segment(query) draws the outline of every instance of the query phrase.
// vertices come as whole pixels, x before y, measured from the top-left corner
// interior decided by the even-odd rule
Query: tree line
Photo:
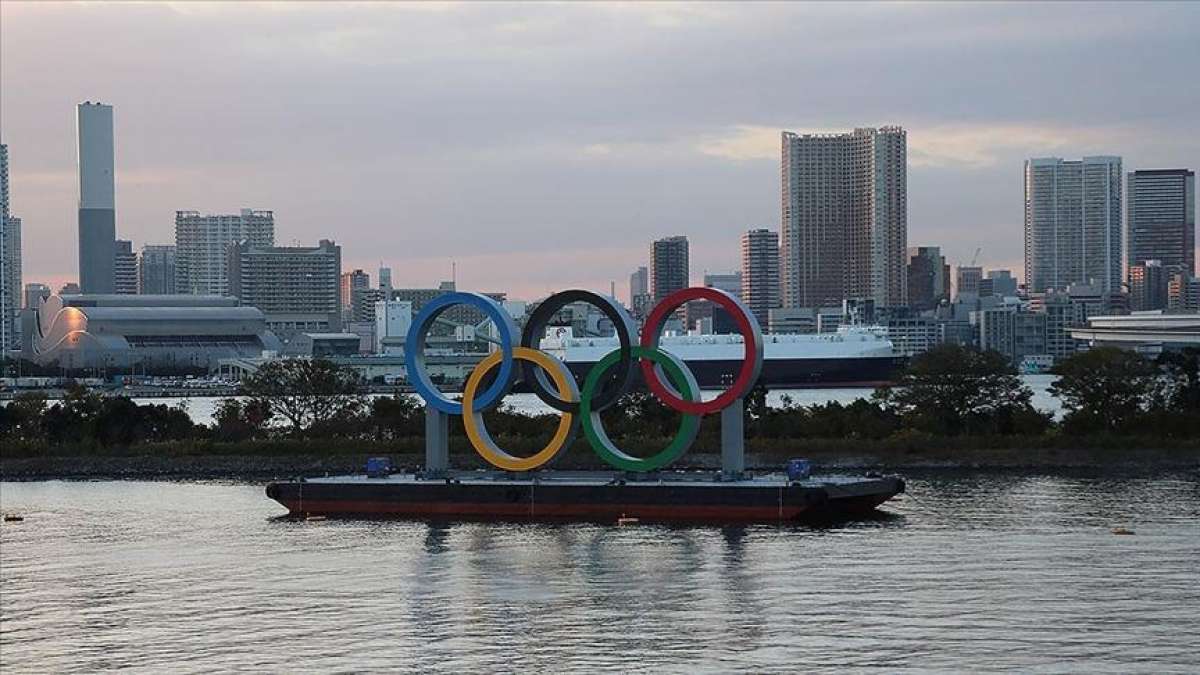
[[[1032,406],[1033,394],[1004,355],[963,346],[943,345],[913,358],[896,383],[877,389],[870,398],[804,406],[785,399],[782,406],[767,406],[765,389],[757,386],[746,400],[746,432],[751,439],[851,439],[874,440],[920,436],[958,438],[1003,436],[1017,438],[1125,436],[1183,439],[1200,437],[1200,349],[1167,352],[1152,361],[1135,352],[1101,347],[1067,357],[1053,371],[1058,377],[1050,389],[1065,409],[1061,420]],[[338,439],[384,442],[418,439],[424,434],[424,408],[413,396],[366,397],[354,372],[326,360],[270,361],[242,383],[242,396],[220,400],[211,425],[195,424],[183,407],[160,404],[138,404],[123,396],[107,397],[73,385],[62,400],[51,402],[38,393],[23,393],[0,409],[0,447],[50,447],[107,448],[190,441],[222,445],[264,440],[316,441]],[[644,391],[633,391],[603,415],[613,440],[652,447],[675,432],[680,418]],[[525,415],[504,407],[487,415],[488,429],[499,442],[517,439],[528,447],[531,441],[548,437],[558,422],[557,414]],[[715,415],[702,423],[701,438],[713,439],[720,433]],[[454,424],[451,432],[461,438],[461,424]]]

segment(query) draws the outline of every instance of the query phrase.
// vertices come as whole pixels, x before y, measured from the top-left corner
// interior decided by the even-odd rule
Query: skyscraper
[[[688,239],[684,236],[672,236],[652,242],[649,289],[655,304],[671,293],[688,286],[690,278]]]
[[[648,269],[644,266],[639,266],[630,276],[629,282],[630,306],[634,305],[636,297],[648,293]]]
[[[914,309],[919,310],[932,309],[944,301],[949,301],[950,291],[947,284],[948,276],[947,265],[939,247],[908,247],[907,284],[907,304]]]
[[[779,270],[779,237],[777,233],[768,229],[752,229],[743,233],[741,239],[741,298],[764,329],[768,326],[769,310],[780,307]]]
[[[7,284],[10,307],[14,313],[19,310],[21,290],[23,286],[22,237],[22,219],[9,213],[6,220],[3,237],[4,241],[3,245]]]
[[[782,131],[781,172],[781,286],[783,307],[811,307],[840,304],[844,299],[872,299],[877,306],[898,306],[906,303],[907,194],[906,175],[906,131],[898,127],[864,128],[841,134],[798,134]]]
[[[176,248],[172,245],[144,245],[139,259],[139,293],[152,295],[157,294],[176,294]]]
[[[177,211],[175,226],[176,249],[175,254],[176,278],[176,291],[181,294],[228,295],[228,249],[232,244],[246,242],[257,247],[269,247],[274,245],[274,220],[272,211],[242,209],[239,215],[203,215],[194,211]]]
[[[132,295],[138,293],[138,265],[137,254],[133,251],[132,242],[127,240],[115,240],[114,245],[114,290],[115,294]]]
[[[290,340],[297,332],[334,332],[341,329],[340,299],[338,286],[341,263],[341,248],[331,241],[322,239],[317,247],[286,247],[258,246],[245,242],[229,247],[229,291],[245,306],[256,307],[266,315],[267,327],[283,340]]]
[[[1122,218],[1122,164],[1120,156],[1095,156],[1074,160],[1055,158],[1037,158],[1026,160],[1024,181],[1025,231],[1025,282],[1030,293],[1042,293],[1049,289],[1064,290],[1069,284],[1093,284],[1103,292],[1117,292],[1121,288],[1123,250],[1121,222]]]
[[[391,291],[392,287],[392,271],[390,267],[386,267],[381,265],[378,271],[378,288],[386,293]]]
[[[649,273],[647,267],[641,265],[630,275],[629,286],[629,307],[634,316],[638,318],[644,318],[651,304],[649,292]]]
[[[12,322],[4,319],[12,314],[13,301],[11,295],[16,291],[9,288],[8,250],[6,245],[7,233],[7,223],[9,216],[9,197],[8,156],[7,145],[0,143],[0,355],[6,355],[11,346],[11,330]]]
[[[77,106],[77,154],[79,190],[78,212],[79,284],[84,294],[114,293],[115,215],[115,157],[112,106],[86,102]]]
[[[1189,276],[1195,274],[1195,173],[1186,169],[1167,169],[1163,170],[1137,170],[1127,174],[1127,227],[1129,251],[1128,263],[1131,268],[1151,260],[1159,260],[1167,273],[1182,272]]]

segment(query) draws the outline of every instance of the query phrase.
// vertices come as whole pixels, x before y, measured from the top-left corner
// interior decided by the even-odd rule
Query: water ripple
[[[218,670],[283,671],[691,671],[989,670],[1123,672],[1197,672],[1200,663],[1200,482],[1194,474],[1128,479],[973,474],[911,478],[909,494],[888,506],[892,516],[833,528],[458,524],[363,521],[301,522],[283,519],[259,487],[216,483],[62,482],[0,484],[0,506],[27,519],[0,527],[0,670],[7,673],[116,670],[195,672]],[[1117,525],[1137,530],[1136,536],[1113,536]]]

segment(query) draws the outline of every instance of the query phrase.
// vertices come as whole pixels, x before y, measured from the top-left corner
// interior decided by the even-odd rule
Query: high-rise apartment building
[[[20,303],[19,298],[23,284],[22,237],[22,219],[9,213],[7,217],[3,235],[3,254],[9,301],[9,306],[13,313],[20,309]]]
[[[689,251],[688,239],[684,236],[673,236],[653,241],[651,249],[651,257],[649,291],[655,304],[673,292],[687,287],[690,282]]]
[[[140,256],[138,270],[138,286],[140,294],[176,294],[176,248],[172,245],[144,245]]]
[[[356,306],[361,307],[366,306],[362,295],[370,290],[370,276],[361,269],[356,269],[350,272],[340,273],[339,292],[343,322],[354,321],[354,310]]]
[[[242,209],[240,214],[222,215],[204,215],[194,211],[177,211],[175,226],[176,249],[175,254],[176,278],[176,292],[183,294],[214,295],[229,295],[228,267],[230,246],[244,242],[256,247],[270,247],[274,245],[274,220],[272,211]]]
[[[138,293],[138,260],[132,246],[132,242],[127,240],[115,240],[114,245],[114,294],[132,295]]]
[[[112,106],[97,103],[85,102],[77,106],[78,216],[79,283],[83,294],[113,294],[115,281],[114,272],[116,228],[115,213],[115,157]]]
[[[265,314],[268,328],[286,342],[298,332],[335,332],[341,330],[341,312],[339,288],[339,275],[341,267],[341,248],[332,241],[322,239],[317,247],[287,247],[257,246],[248,241],[229,247],[229,292],[240,300],[241,305],[256,307]]]
[[[741,239],[741,298],[764,329],[769,326],[769,311],[780,307],[780,274],[779,237],[777,233],[768,229],[752,229],[743,233]]]
[[[909,247],[907,254],[907,304],[912,308],[919,311],[931,309],[950,299],[949,278],[949,268],[939,247],[931,246],[929,247]]]
[[[1168,290],[1170,275],[1168,270],[1161,260],[1145,260],[1139,263],[1129,265],[1129,293],[1130,309],[1136,311],[1144,311],[1165,309],[1168,305]]]
[[[839,304],[846,299],[871,299],[879,308],[906,304],[907,195],[906,172],[906,132],[900,127],[885,127],[877,129],[867,128],[839,134],[808,134],[782,133],[781,168],[781,290],[783,307],[813,307]]]
[[[16,291],[9,286],[9,252],[6,244],[9,213],[8,151],[6,144],[0,144],[0,355],[5,355],[12,346],[12,321],[6,319],[12,315],[14,306],[13,295]]]
[[[1025,280],[1030,293],[1041,293],[1051,289],[1063,289],[1072,284],[1095,284],[1102,292],[1115,292],[1121,288],[1123,252],[1122,229],[1122,159],[1115,156],[1096,156],[1073,160],[1054,158],[1037,158],[1026,160],[1024,181],[1025,231]]]
[[[1127,174],[1127,238],[1129,249],[1128,264],[1131,268],[1150,260],[1159,260],[1167,273],[1181,272],[1187,275],[1195,275],[1195,173],[1186,169],[1166,169],[1162,170],[1137,170]]]
[[[341,303],[344,308],[352,305],[355,291],[369,289],[370,287],[370,281],[369,274],[365,273],[362,269],[356,269],[350,272],[345,272],[340,274],[339,289]]]

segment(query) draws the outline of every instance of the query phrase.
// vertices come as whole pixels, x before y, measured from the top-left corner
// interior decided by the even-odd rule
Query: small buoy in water
[[[1133,535],[1136,533],[1132,530],[1127,528],[1121,527],[1116,527],[1111,530],[1112,534],[1117,535]]]
[[[21,522],[25,519],[22,516],[5,514],[3,518],[4,522]]]
[[[305,521],[322,521],[326,520],[326,516],[318,515],[313,516],[307,516]]]
[[[627,517],[624,513],[617,519],[617,524],[620,526],[633,524],[637,524],[639,521],[639,519],[634,517]]]

